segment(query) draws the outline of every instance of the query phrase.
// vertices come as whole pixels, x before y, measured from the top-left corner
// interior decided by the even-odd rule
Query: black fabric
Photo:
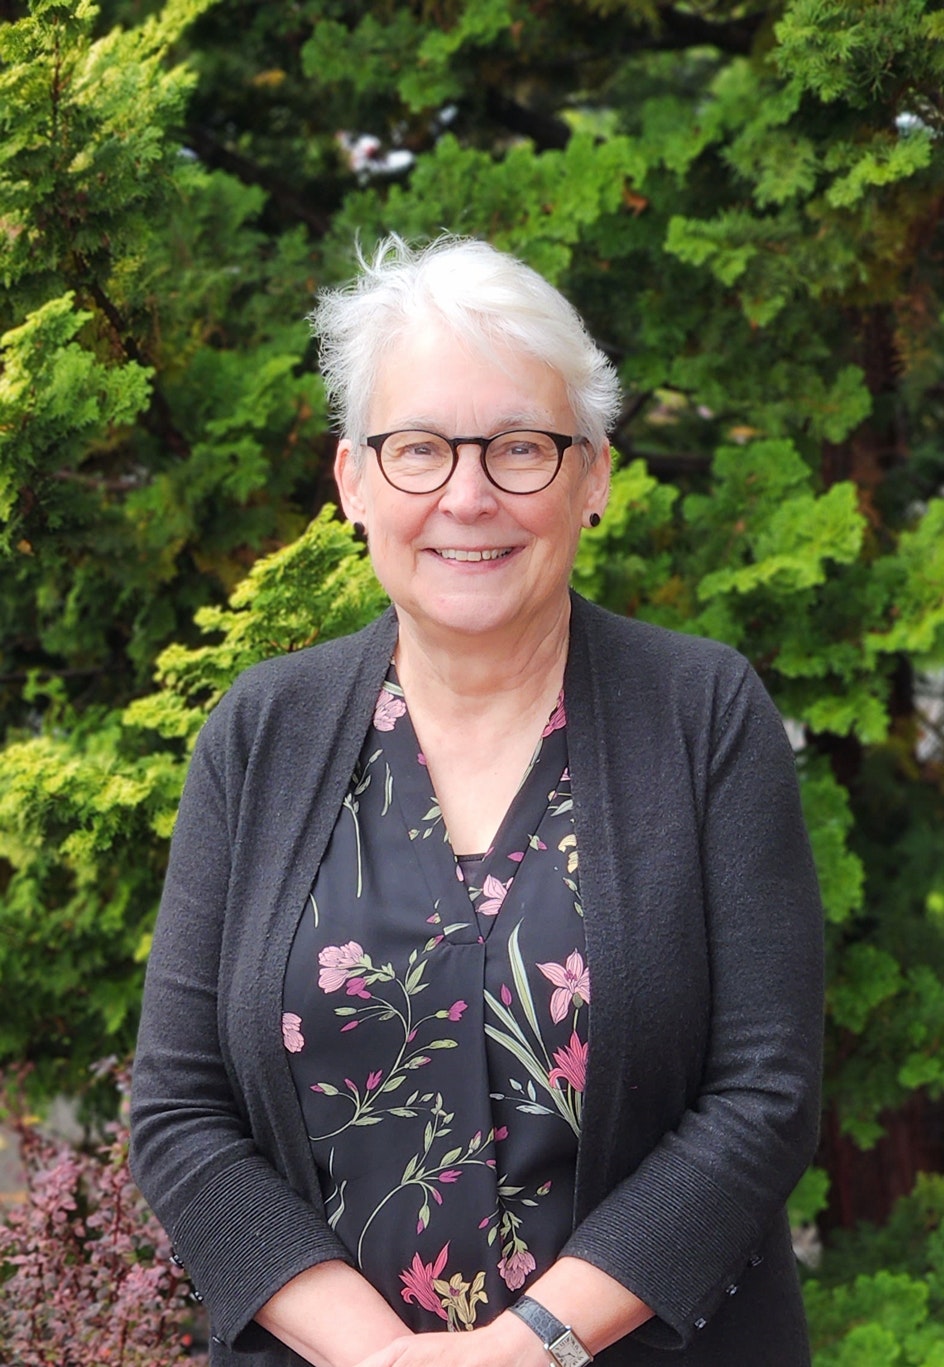
[[[522,1286],[550,1267],[571,1231],[577,1143],[583,1091],[590,987],[585,967],[563,706],[560,700],[540,737],[521,785],[487,853],[460,873],[394,671],[390,673],[295,937],[285,979],[283,1035],[321,1183],[326,1215],[358,1267],[413,1331],[482,1326],[513,1304]]]
[[[777,713],[746,661],[725,647],[613,616],[574,597],[566,677],[569,755],[593,1010],[570,1252],[606,1270],[652,1305],[659,1317],[600,1356],[615,1367],[662,1361],[664,1345],[687,1367],[802,1367],[810,1358],[782,1206],[816,1146],[822,1025],[822,928],[817,886],[799,808],[792,755]],[[133,1172],[207,1301],[216,1335],[213,1364],[281,1367],[301,1361],[253,1324],[257,1307],[304,1266],[349,1254],[325,1222],[317,1175],[279,1032],[285,964],[311,882],[342,805],[395,641],[393,610],[357,636],[261,664],[244,674],[208,720],[195,752],[175,831],[168,877],[148,970],[133,1093]]]

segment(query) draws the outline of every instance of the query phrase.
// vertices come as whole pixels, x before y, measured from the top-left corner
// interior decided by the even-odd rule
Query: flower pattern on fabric
[[[374,713],[373,724],[376,730],[383,732],[389,732],[393,730],[397,720],[406,713],[406,705],[403,699],[385,687],[381,691]]]
[[[487,875],[483,883],[482,891],[483,896],[477,907],[479,914],[491,916],[497,915],[500,910],[512,881],[510,878],[506,884],[492,875]]]
[[[575,1092],[583,1093],[585,1088],[588,1045],[582,1042],[574,1031],[568,1045],[556,1050],[553,1057],[557,1065],[548,1075],[548,1082],[553,1085],[560,1079],[565,1081]]]
[[[301,1018],[296,1014],[289,1012],[284,1012],[282,1018],[282,1030],[284,1047],[291,1053],[298,1053],[304,1048],[304,1038],[301,1032]]]
[[[283,985],[283,1038],[320,1178],[328,1222],[363,1272],[413,1330],[470,1329],[493,1319],[553,1262],[571,1232],[574,1176],[586,1069],[590,983],[585,957],[562,696],[547,722],[515,798],[486,856],[455,858],[398,681],[391,670],[297,932]]]
[[[590,1002],[589,974],[582,956],[576,948],[563,965],[552,963],[542,963],[537,965],[543,975],[554,984],[556,989],[551,997],[550,1006],[551,1019],[557,1024],[564,1019],[573,1004],[577,1010],[581,1004]]]

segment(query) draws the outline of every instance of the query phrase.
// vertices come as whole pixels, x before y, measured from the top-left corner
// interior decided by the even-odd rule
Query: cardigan
[[[665,1349],[684,1367],[804,1367],[810,1355],[783,1203],[813,1155],[818,1127],[822,1031],[822,911],[799,801],[792,752],[777,711],[747,661],[726,646],[616,616],[573,595],[565,689],[571,778],[593,1002],[572,1234],[561,1253],[585,1259],[626,1285],[653,1309],[655,1318],[598,1356],[602,1367],[665,1363]],[[304,1361],[255,1323],[253,1315],[286,1281],[320,1260],[352,1260],[325,1220],[319,1183],[281,1038],[282,987],[287,956],[316,870],[338,815],[397,637],[395,610],[359,633],[256,665],[242,675],[210,715],[198,739],[182,798],[147,973],[132,1092],[132,1172],[210,1310],[213,1367],[289,1367]]]

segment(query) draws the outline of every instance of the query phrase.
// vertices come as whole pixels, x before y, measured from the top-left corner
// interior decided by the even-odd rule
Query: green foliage
[[[258,553],[300,532],[317,462],[324,413],[320,382],[306,370],[307,340],[303,321],[311,252],[297,228],[270,241],[257,227],[266,196],[194,161],[176,136],[195,73],[168,60],[189,25],[209,7],[209,0],[176,0],[137,28],[96,34],[97,7],[87,4],[35,4],[27,17],[0,25],[0,276],[6,285],[0,303],[0,555],[5,590],[0,608],[0,718],[18,721],[18,688],[33,668],[63,678],[79,706],[112,705],[146,683],[159,648],[189,628],[195,607],[221,599]]]
[[[852,1231],[836,1233],[815,1276],[808,1279],[804,1289],[814,1348],[815,1367],[858,1367],[862,1364],[899,1364],[903,1367],[935,1367],[944,1362],[944,1177],[927,1174],[919,1177],[912,1194],[898,1201],[884,1229],[862,1224]]]
[[[58,468],[63,461],[68,467],[89,441],[99,439],[111,426],[131,422],[147,402],[149,372],[133,362],[121,367],[106,367],[73,340],[91,314],[74,310],[72,293],[49,301],[29,316],[24,324],[0,337],[3,371],[0,381],[0,454],[5,458],[0,470],[0,516],[9,520],[22,486],[40,470]],[[57,526],[64,514],[50,496],[46,511],[51,526]],[[9,553],[12,528],[8,521],[3,549]]]

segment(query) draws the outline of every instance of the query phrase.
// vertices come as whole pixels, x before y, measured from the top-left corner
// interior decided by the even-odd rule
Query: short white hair
[[[556,288],[523,262],[483,241],[445,234],[426,246],[416,249],[394,234],[382,240],[369,260],[357,249],[360,272],[348,285],[323,291],[309,321],[320,340],[321,372],[334,419],[341,435],[359,444],[365,436],[371,398],[382,358],[407,328],[430,319],[490,355],[498,344],[516,349],[550,366],[562,379],[575,420],[594,453],[602,447],[620,409],[619,382],[613,365],[592,339],[578,312]]]

